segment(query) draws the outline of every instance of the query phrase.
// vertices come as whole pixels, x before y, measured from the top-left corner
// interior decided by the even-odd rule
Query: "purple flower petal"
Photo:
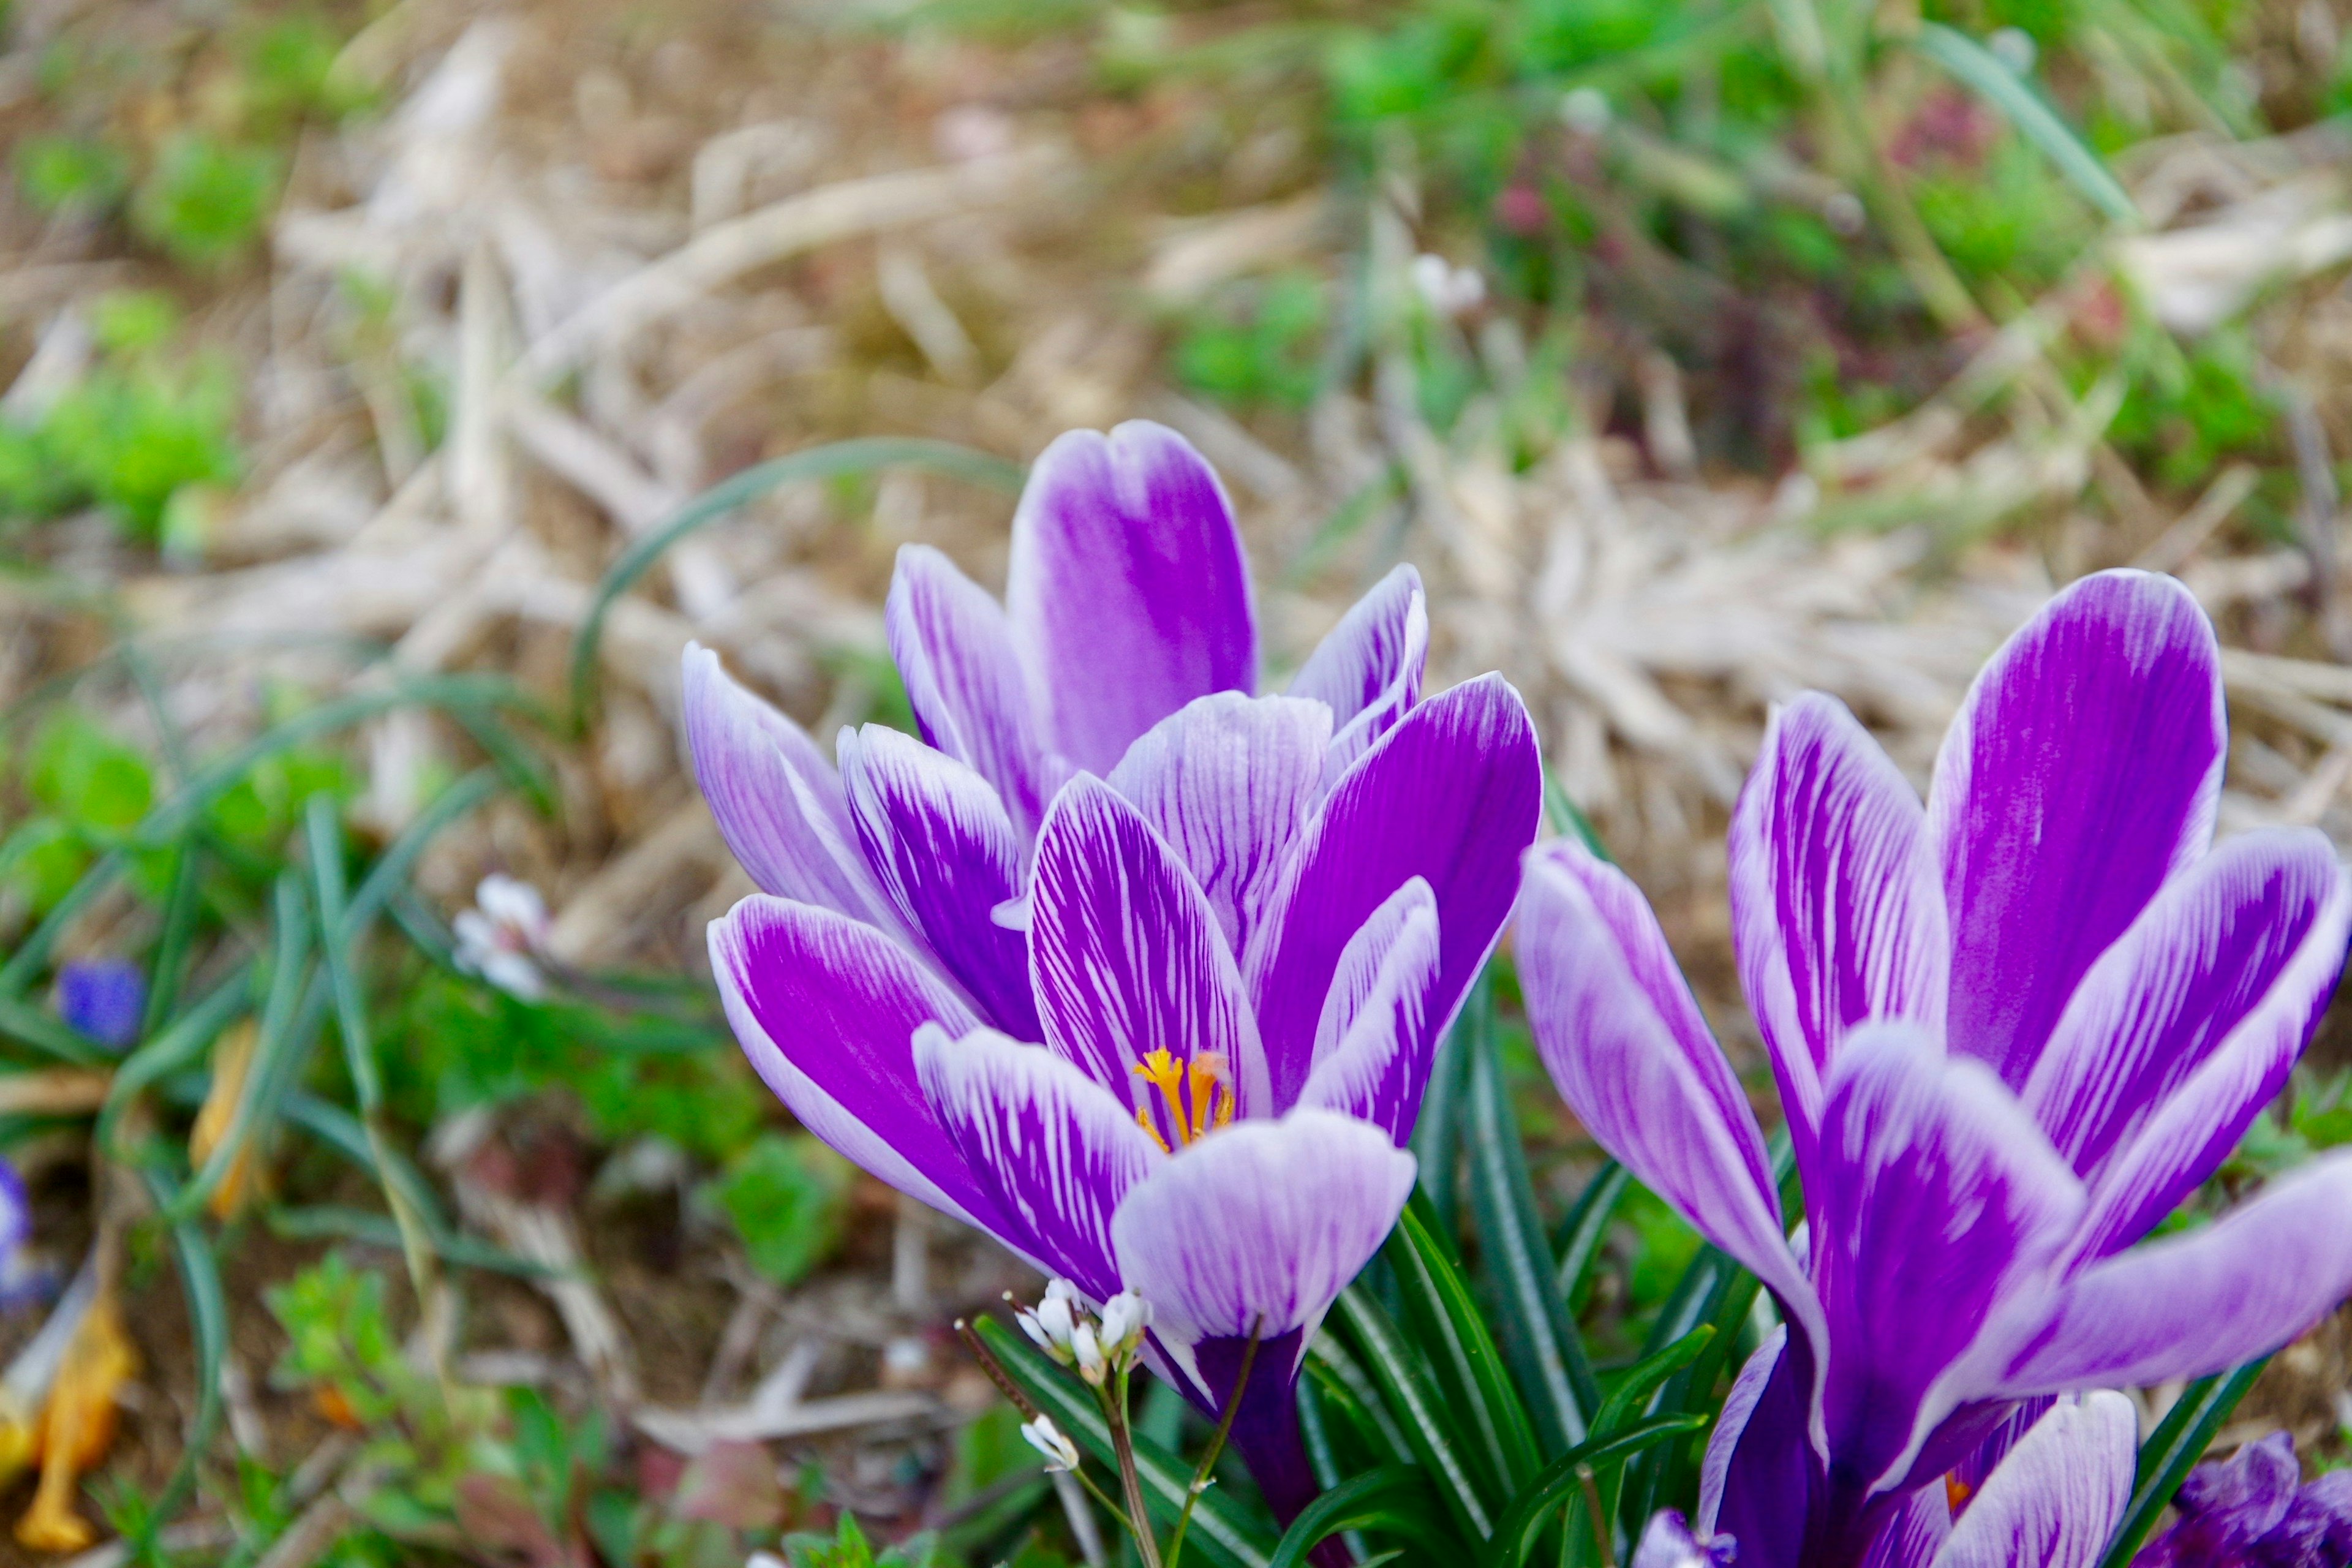
[[[1931,1568],[1940,1549],[1952,1533],[1953,1521],[1946,1487],[1932,1482],[1913,1491],[1880,1526],[1863,1562],[1863,1568]]]
[[[1434,898],[1425,882],[1415,877],[1373,915],[1344,951],[1318,1028],[1314,1068],[1300,1094],[1299,1105],[1334,1110],[1381,1127],[1401,1146],[1412,1136],[1437,1046],[1427,1006],[1440,973],[1441,944]]]
[[[1986,1353],[1978,1345],[2014,1332],[2010,1301],[2035,1294],[2084,1210],[2083,1188],[2016,1100],[1981,1062],[1944,1056],[1933,1038],[1905,1024],[1869,1025],[1849,1036],[1833,1065],[1821,1131],[1820,1178],[1809,1194],[1811,1275],[1828,1327],[1820,1404],[1830,1456],[1870,1489],[1896,1484],[1932,1429],[1976,1388],[1956,1387],[1956,1368]]]
[[[1284,858],[1321,799],[1331,714],[1320,704],[1292,698],[1248,698],[1235,692],[1199,698],[1152,727],[1132,745],[1106,782],[1132,802],[1188,867],[1214,910],[1233,952],[1240,954],[1274,895]]]
[[[968,1007],[902,949],[872,929],[831,910],[755,895],[709,927],[710,957],[728,1016],[753,1068],[808,1130],[845,1157],[897,1189],[980,1227],[996,1229],[996,1211],[921,1093],[911,1043],[917,1027],[932,1021],[958,1033],[978,1026]]]
[[[924,1095],[990,1193],[1008,1243],[1075,1283],[1094,1301],[1106,1300],[1121,1288],[1111,1244],[1112,1212],[1163,1157],[1121,1100],[1076,1067],[1041,1046],[1025,1045],[985,1028],[954,1039],[937,1026],[927,1026],[915,1037],[914,1053]]]
[[[1051,753],[1039,708],[1018,653],[1013,626],[998,604],[935,548],[909,544],[898,552],[885,614],[890,648],[926,742],[973,768],[996,790],[1022,837],[1033,837],[1065,769]]]
[[[1934,1561],[1934,1568],[2096,1568],[2133,1490],[2138,1425],[2129,1398],[2105,1391],[2057,1405],[2027,1432],[1961,1513]]]
[[[1160,426],[1135,420],[1104,435],[1084,429],[1063,434],[1038,458],[1015,513],[1006,600],[1034,689],[1044,695],[1056,747],[1075,768],[1106,774],[1140,735],[1194,699],[1220,690],[1255,690],[1257,652],[1246,565],[1229,502],[1213,470],[1181,436]]]
[[[1273,916],[1260,925],[1248,953],[1251,987],[1265,1044],[1276,1104],[1291,1103],[1310,1070],[1321,1009],[1342,951],[1366,920],[1410,878],[1422,876],[1434,891],[1440,913],[1444,964],[1428,1014],[1440,1032],[1448,1024],[1465,989],[1492,948],[1517,892],[1519,858],[1534,838],[1540,813],[1541,776],[1532,727],[1520,698],[1500,677],[1489,674],[1419,704],[1339,781],[1290,861]]]
[[[57,976],[56,1001],[59,1016],[68,1026],[100,1044],[120,1051],[138,1039],[146,1003],[146,978],[137,963],[119,956],[70,961],[61,966]]]
[[[1742,983],[1770,1049],[1802,1164],[1811,1165],[1811,1130],[1818,1124],[1826,1066],[1838,1041],[1854,1026],[1872,1020],[1908,1019],[1935,1033],[1943,1021],[1949,951],[1942,894],[1927,848],[1925,811],[1910,785],[1841,702],[1811,692],[1773,713],[1758,763],[1739,798],[1729,833],[1731,910]]]
[[[2274,1350],[2297,1335],[2352,1291],[2352,1152],[2326,1157],[2280,1181],[2249,1204],[2203,1228],[2115,1255],[2082,1271],[2060,1289],[2045,1328],[2008,1363],[2000,1391],[2017,1395],[2092,1386],[2126,1386],[2206,1375]]]
[[[1755,1115],[1692,999],[1646,902],[1622,873],[1564,839],[1532,851],[1517,943],[1526,1007],[1540,1055],[1562,1097],[1597,1142],[1712,1241],[1752,1270],[1801,1320],[1813,1318],[1813,1293],[1784,1241],[1779,1203]]]
[[[1729,1568],[1739,1560],[1735,1545],[1727,1541],[1702,1542],[1694,1536],[1683,1516],[1671,1510],[1654,1513],[1646,1526],[1631,1561],[1630,1568]]]
[[[1040,837],[1032,889],[1031,951],[1033,978],[1045,1041],[1131,1106],[1149,1109],[1150,1090],[1135,1070],[1150,1053],[1165,1049],[1185,1062],[1213,1052],[1223,1057],[1243,1115],[1264,1114],[1268,1104],[1265,1062],[1236,965],[1206,898],[1176,856],[1133,805],[1100,781],[1082,774],[1057,795]]]
[[[896,731],[870,723],[856,733],[845,730],[838,747],[843,778],[865,854],[897,909],[996,1026],[1026,1040],[1042,1037],[1029,981],[1026,938],[992,919],[995,908],[1020,894],[1024,847],[994,791],[971,768]]]
[[[1702,1467],[1698,1531],[1728,1534],[1738,1543],[1738,1568],[1801,1568],[1811,1497],[1821,1478],[1810,1438],[1810,1363],[1801,1342],[1792,1352],[1789,1330],[1775,1328],[1740,1370],[1711,1435]]]
[[[1425,596],[1416,569],[1402,563],[1366,594],[1323,639],[1288,685],[1291,695],[1320,700],[1331,709],[1334,732],[1330,746],[1330,775],[1335,777],[1384,735],[1419,700],[1429,633]]]
[[[1267,1341],[1303,1328],[1310,1334],[1338,1295],[1378,1249],[1400,1214],[1414,1182],[1414,1160],[1372,1126],[1327,1110],[1299,1110],[1278,1121],[1245,1121],[1214,1133],[1161,1163],[1129,1191],[1110,1223],[1121,1279],[1153,1306],[1155,1335],[1173,1354],[1203,1339],[1259,1334]]]
[[[683,658],[681,710],[698,784],[731,851],[763,892],[825,908],[895,932],[899,923],[864,862],[839,777],[798,725],[730,678],[713,651],[690,644]]]
[[[2211,836],[2227,735],[2217,645],[2206,616],[2178,582],[2143,573],[2115,570],[2074,584],[2013,637],[1979,675],[1940,752],[1927,809],[1951,918],[1952,969],[1948,1026],[1950,1048],[1988,1061],[2011,1087],[2022,1087],[2075,984],[2166,881],[2203,852]]]
[[[2094,964],[2060,1019],[2022,1094],[2037,1119],[2077,1170],[2091,1177],[2218,1053],[2245,1055],[2244,1084],[2229,1102],[2214,1104],[2211,1134],[2184,1148],[2175,1128],[2167,1147],[2182,1160],[2210,1144],[2216,1164],[2280,1087],[2326,1003],[2343,962],[2352,896],[2328,840],[2316,831],[2264,830],[2231,841],[2167,885],[2117,942]],[[2175,1165],[2178,1185],[2158,1195],[2161,1213],[2211,1170]]]

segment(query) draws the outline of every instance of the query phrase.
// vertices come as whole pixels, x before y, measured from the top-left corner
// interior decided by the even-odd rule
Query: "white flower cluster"
[[[1016,1318],[1027,1336],[1062,1366],[1075,1366],[1090,1386],[1101,1387],[1109,1375],[1132,1365],[1151,1319],[1150,1305],[1133,1291],[1123,1290],[1104,1304],[1098,1316],[1089,1312],[1072,1282],[1055,1278],[1035,1309],[1020,1309]]]
[[[534,886],[496,872],[478,883],[475,907],[459,911],[453,923],[457,941],[454,962],[461,971],[478,974],[509,994],[529,1002],[542,999],[549,989],[539,962],[552,928],[544,900]]]

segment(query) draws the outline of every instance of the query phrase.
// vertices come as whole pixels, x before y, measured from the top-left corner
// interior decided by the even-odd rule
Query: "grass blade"
[[[2144,220],[2136,204],[2100,157],[2030,82],[1974,38],[1937,22],[1920,23],[1916,38],[1916,48],[1983,100],[2039,150],[2086,200],[2115,223],[2128,227],[2140,227]]]
[[[290,1069],[309,1026],[302,1016],[311,933],[310,913],[299,874],[289,868],[278,879],[274,907],[277,938],[270,984],[251,1064],[228,1126],[201,1168],[177,1195],[167,1217],[174,1224],[192,1218],[218,1189],[244,1149],[277,1111],[278,1103],[290,1084]]]
[[[1541,1463],[1529,1417],[1458,1263],[1415,1204],[1409,1204],[1381,1254],[1398,1284],[1408,1319],[1446,1397],[1493,1484],[1490,1499],[1498,1503],[1523,1485]]]
[[[1559,1293],[1571,1314],[1577,1310],[1586,1280],[1604,1240],[1617,1205],[1633,1184],[1631,1173],[1612,1160],[1607,1161],[1587,1184],[1559,1229],[1554,1244]]]
[[[1580,1484],[1580,1472],[1589,1468],[1598,1474],[1657,1443],[1704,1426],[1706,1418],[1693,1415],[1651,1417],[1612,1436],[1595,1436],[1555,1460],[1516,1496],[1488,1543],[1482,1568],[1521,1568],[1530,1536],[1546,1513],[1567,1500]]]
[[[2252,1386],[2270,1358],[2265,1356],[2224,1373],[2200,1379],[2186,1388],[2140,1449],[2133,1494],[2103,1562],[2102,1568],[2126,1568],[2174,1496],[2229,1415]]]
[[[1269,1568],[1299,1568],[1314,1547],[1328,1537],[1348,1531],[1377,1530],[1407,1537],[1440,1557],[1459,1552],[1459,1544],[1433,1518],[1429,1485],[1418,1467],[1388,1466],[1360,1474],[1328,1489],[1303,1510],[1281,1538]]]
[[[1491,1533],[1495,1514],[1475,1480],[1465,1444],[1444,1415],[1444,1402],[1428,1371],[1397,1326],[1359,1281],[1341,1293],[1336,1307],[1383,1400],[1418,1460],[1436,1481],[1439,1496],[1464,1531],[1479,1540]]]

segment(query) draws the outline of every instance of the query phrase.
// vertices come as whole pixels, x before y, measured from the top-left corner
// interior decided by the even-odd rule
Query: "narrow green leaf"
[[[1612,1160],[1605,1162],[1587,1184],[1563,1223],[1555,1240],[1558,1287],[1560,1297],[1572,1312],[1579,1306],[1586,1279],[1600,1252],[1617,1205],[1633,1184],[1631,1173]]]
[[[2251,1389],[2270,1359],[2267,1355],[2229,1372],[2198,1380],[2186,1387],[2139,1451],[2134,1491],[2101,1568],[2126,1568],[2231,1412]]]
[[[1705,1418],[1692,1415],[1651,1417],[1613,1436],[1593,1437],[1554,1461],[1517,1495],[1487,1543],[1483,1568],[1521,1568],[1530,1536],[1544,1515],[1568,1499],[1580,1484],[1580,1471],[1589,1468],[1596,1474],[1659,1442],[1706,1425]]]
[[[1642,1359],[1625,1372],[1602,1405],[1593,1426],[1597,1434],[1605,1437],[1627,1430],[1655,1392],[1699,1356],[1717,1334],[1712,1325],[1702,1324],[1658,1352]]]
[[[284,1096],[278,1111],[289,1123],[313,1135],[377,1182],[394,1188],[417,1215],[438,1249],[446,1250],[457,1234],[434,1189],[411,1161],[388,1145],[379,1152],[361,1121],[338,1106],[297,1089]]]
[[[1614,863],[1590,818],[1574,802],[1552,773],[1547,769],[1543,777],[1543,803],[1547,823],[1556,834],[1576,837],[1588,852],[1605,862]]]
[[[1965,34],[1937,22],[1920,23],[1915,40],[1917,49],[1980,97],[2042,153],[2092,205],[2118,225],[2137,228],[2145,221],[2135,202],[2095,152],[2032,85],[1985,47]]]
[[[398,1223],[390,1215],[352,1207],[324,1205],[271,1208],[266,1221],[272,1234],[293,1239],[349,1239],[394,1251],[404,1251],[405,1242]],[[427,1244],[443,1262],[540,1281],[559,1276],[560,1272],[462,1232],[428,1237]]]
[[[25,938],[0,970],[0,997],[20,996],[44,967],[57,942],[94,900],[107,890],[130,863],[127,855],[120,848],[109,850],[89,867],[73,887]]]
[[[1394,1463],[1412,1462],[1416,1452],[1382,1397],[1377,1385],[1336,1334],[1318,1334],[1309,1345],[1304,1364],[1307,1377],[1316,1383],[1324,1399],[1349,1420],[1365,1447]]]
[[[278,878],[274,903],[276,939],[269,993],[266,1001],[251,1062],[227,1128],[201,1167],[179,1194],[167,1217],[174,1224],[192,1218],[219,1186],[246,1146],[273,1118],[289,1082],[308,1030],[302,1017],[312,922],[299,873],[289,868]]]
[[[1358,1475],[1328,1490],[1303,1510],[1280,1540],[1269,1568],[1299,1568],[1314,1547],[1328,1537],[1348,1530],[1375,1530],[1407,1537],[1440,1558],[1459,1553],[1460,1544],[1437,1521],[1427,1479],[1417,1467],[1387,1466]]]
[[[1458,1148],[1455,1142],[1459,1121],[1458,1107],[1466,1084],[1468,1054],[1461,1043],[1462,1027],[1458,1023],[1436,1051],[1411,1143],[1418,1166],[1417,1186],[1449,1235],[1457,1220]]]
[[[0,994],[0,1034],[68,1063],[78,1066],[97,1066],[112,1059],[101,1047],[40,1008],[14,996]]]
[[[136,1049],[116,1070],[98,1118],[96,1133],[99,1147],[117,1160],[129,1160],[128,1152],[118,1148],[114,1134],[123,1110],[136,1094],[197,1058],[225,1027],[250,1006],[259,967],[255,965],[230,975],[163,1031]]]
[[[227,1347],[229,1319],[216,1257],[202,1226],[193,1221],[183,1221],[171,1226],[172,1247],[192,1323],[198,1364],[194,1410],[181,1457],[155,1505],[155,1520],[160,1523],[175,1514],[193,1492],[198,1467],[218,1426],[222,1410],[222,1372]],[[168,1213],[178,1199],[166,1174],[151,1168],[142,1173],[158,1205]]]
[[[1444,1400],[1428,1369],[1403,1335],[1359,1279],[1341,1293],[1336,1305],[1337,1318],[1344,1324],[1389,1410],[1420,1463],[1432,1474],[1441,1499],[1465,1532],[1482,1540],[1491,1532],[1495,1516],[1475,1479],[1465,1443],[1444,1413]]]
[[[1460,1268],[1416,1202],[1409,1204],[1381,1253],[1398,1284],[1405,1312],[1487,1480],[1491,1481],[1490,1500],[1497,1503],[1522,1486],[1541,1463],[1529,1417]]]
[[[142,1040],[163,1029],[177,1006],[190,957],[197,916],[201,911],[202,878],[206,859],[202,844],[192,838],[182,843],[173,857],[171,882],[166,895],[161,933],[150,964],[148,994],[140,1034]]]

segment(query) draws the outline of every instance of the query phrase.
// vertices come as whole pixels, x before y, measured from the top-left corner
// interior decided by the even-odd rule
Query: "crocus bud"
[[[1073,1444],[1059,1429],[1048,1415],[1041,1414],[1020,1428],[1023,1438],[1045,1458],[1047,1470],[1075,1471],[1079,1464],[1079,1457]]]

